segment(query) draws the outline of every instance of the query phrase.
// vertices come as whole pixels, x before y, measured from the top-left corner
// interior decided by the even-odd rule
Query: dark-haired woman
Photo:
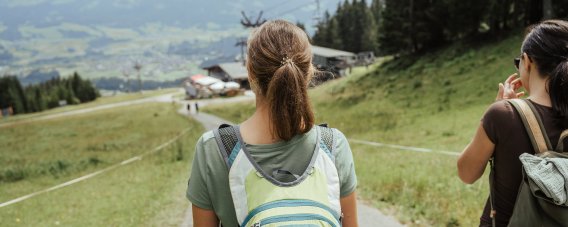
[[[506,99],[520,98],[524,93],[516,91],[523,86],[529,95],[528,99],[535,107],[543,122],[546,132],[552,144],[557,144],[561,133],[568,125],[568,22],[557,20],[549,20],[532,27],[522,43],[521,54],[514,60],[519,73],[511,75],[504,83],[499,84],[499,91],[495,102],[487,110],[475,135],[469,145],[465,148],[458,161],[458,174],[463,182],[471,184],[481,177],[490,158],[494,158],[494,179],[493,194],[496,226],[507,226],[515,205],[516,198],[522,178],[522,166],[518,156],[524,153],[535,154],[532,146],[519,115],[514,108]],[[492,226],[492,221],[490,214],[491,206],[488,198],[480,222],[480,226]]]
[[[318,150],[319,132],[314,124],[314,116],[311,108],[307,89],[314,70],[312,63],[311,45],[305,32],[291,23],[280,20],[267,22],[253,32],[248,40],[246,65],[252,90],[256,95],[256,110],[252,116],[237,127],[244,147],[240,153],[247,152],[246,161],[254,163],[258,176],[269,180],[276,185],[301,185],[302,178],[313,164],[313,158]],[[188,199],[192,202],[194,226],[217,226],[220,222],[224,227],[244,225],[242,215],[238,217],[239,206],[234,200],[245,200],[257,195],[237,196],[245,193],[232,186],[235,180],[227,175],[234,174],[235,163],[245,158],[236,157],[232,165],[228,169],[220,152],[213,132],[206,132],[197,143],[187,194]],[[344,226],[357,226],[355,188],[357,183],[352,156],[346,137],[338,130],[332,129],[336,140],[331,158],[335,174],[338,179],[337,187],[329,189],[337,192],[336,207]],[[301,192],[305,194],[314,193],[314,188]],[[234,160],[228,157],[229,163]],[[271,187],[275,185],[264,184]],[[327,199],[327,194],[322,194]]]

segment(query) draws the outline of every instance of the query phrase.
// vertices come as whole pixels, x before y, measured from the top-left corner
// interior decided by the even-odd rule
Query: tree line
[[[67,104],[71,105],[83,103],[95,100],[97,98],[101,96],[98,91],[89,80],[82,79],[79,74],[75,72],[72,76],[65,78],[56,77],[44,82],[34,85],[23,87],[16,76],[8,76],[0,77],[0,109],[12,108],[13,114],[17,114],[37,112],[53,108],[60,106],[60,101],[64,100]]]
[[[316,45],[355,52],[372,51],[379,55],[421,52],[460,40],[471,38],[499,37],[508,32],[549,18],[566,18],[568,14],[568,0],[423,0],[372,0],[370,5],[364,0],[347,0],[337,6],[336,12],[332,15],[327,11],[317,26],[317,30],[312,39]]]
[[[128,82],[125,82],[123,78],[111,77],[104,77],[102,78],[94,79],[93,82],[98,89],[105,90],[121,91],[130,92],[138,92],[140,87],[136,86],[130,86]],[[179,87],[186,78],[180,78],[180,79],[164,81],[150,80],[144,80],[142,84],[142,90],[152,90],[164,88]]]

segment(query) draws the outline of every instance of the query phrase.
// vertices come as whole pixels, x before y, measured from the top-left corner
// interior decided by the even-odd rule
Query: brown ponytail
[[[268,104],[272,131],[273,135],[283,140],[289,140],[296,135],[308,132],[313,127],[314,117],[307,91],[313,72],[311,47],[306,33],[291,23],[282,20],[268,21],[252,33],[248,41],[247,58],[247,68],[251,85],[257,94],[266,100]]]
[[[553,105],[554,110],[566,118],[568,118],[568,59],[560,63],[553,71],[550,76],[549,83],[549,90],[551,101]]]
[[[534,60],[541,75],[548,77],[548,89],[553,109],[560,115],[568,119],[568,22],[560,20],[548,20],[540,23],[531,28],[525,38],[522,48],[522,52],[526,53],[532,60]]]

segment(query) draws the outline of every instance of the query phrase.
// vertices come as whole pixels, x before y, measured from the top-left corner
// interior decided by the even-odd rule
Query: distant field
[[[82,104],[78,105],[71,105],[48,110],[41,112],[26,114],[22,114],[0,119],[0,124],[7,122],[12,122],[24,120],[36,117],[65,112],[107,104],[117,103],[122,102],[155,96],[157,96],[165,94],[178,92],[181,89],[177,88],[169,88],[171,89],[166,89],[150,91],[146,91],[142,94],[137,92],[138,93],[121,94],[114,96],[99,97],[98,99],[92,102]]]
[[[166,65],[175,61],[167,53],[170,44],[193,41],[209,42],[219,38],[237,34],[242,35],[247,34],[246,30],[238,28],[213,32],[200,29],[171,27],[157,23],[138,28],[121,28],[105,26],[90,26],[71,23],[64,23],[57,25],[47,26],[23,25],[17,28],[23,39],[15,41],[0,40],[1,44],[14,56],[15,60],[8,65],[10,69],[9,74],[21,71],[27,72],[36,69],[58,69],[63,77],[78,71],[84,78],[91,79],[107,77],[122,77],[121,71],[129,61],[144,59],[149,62],[163,61]],[[187,65],[171,68],[171,66],[152,67],[148,66],[143,69],[144,72],[155,71],[159,69],[157,73],[149,73],[144,79],[162,81],[178,79],[187,76],[187,72],[198,72],[202,71],[198,66],[201,61],[189,58],[185,58]],[[0,33],[7,28],[0,23]]]
[[[348,138],[358,139],[456,152],[460,152],[467,145],[476,129],[486,108],[493,102],[498,84],[515,71],[511,60],[517,55],[522,40],[520,36],[514,36],[500,42],[486,44],[482,46],[456,44],[420,57],[407,57],[394,60],[367,69],[358,68],[348,77],[327,83],[309,92],[315,108],[316,122],[326,122],[344,132]],[[351,143],[359,182],[358,189],[362,197],[388,212],[393,211],[400,220],[412,226],[476,226],[488,195],[487,175],[472,185],[465,185],[458,179],[456,165],[457,156],[429,153],[418,153]],[[254,111],[254,103],[249,102],[229,105],[205,107],[203,111],[209,112],[235,122],[241,122]]]
[[[185,129],[192,128],[189,132],[171,145],[156,153],[145,157],[141,160],[112,170],[85,181],[14,204],[0,208],[0,218],[2,225],[47,226],[179,226],[188,204],[184,193],[188,178],[194,143],[203,130],[198,123],[178,114],[176,105],[168,104],[144,104],[89,113],[61,119],[43,121],[19,126],[0,128],[0,203],[71,180],[154,149],[177,135]]]

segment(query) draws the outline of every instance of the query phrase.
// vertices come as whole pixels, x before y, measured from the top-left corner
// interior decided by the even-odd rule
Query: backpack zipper
[[[315,201],[309,200],[279,200],[262,205],[256,208],[249,212],[249,213],[245,218],[241,225],[246,225],[254,216],[263,211],[275,208],[284,207],[298,207],[303,206],[316,207],[325,210],[330,214],[340,223],[343,215],[343,213],[339,214],[339,215],[333,210],[327,206],[321,203]]]
[[[293,221],[299,221],[314,220],[323,221],[327,223],[331,226],[334,227],[339,227],[329,219],[323,216],[315,214],[292,214],[290,215],[283,215],[275,216],[263,219],[258,222],[253,224],[251,227],[262,227],[262,225],[266,225],[275,223]]]

